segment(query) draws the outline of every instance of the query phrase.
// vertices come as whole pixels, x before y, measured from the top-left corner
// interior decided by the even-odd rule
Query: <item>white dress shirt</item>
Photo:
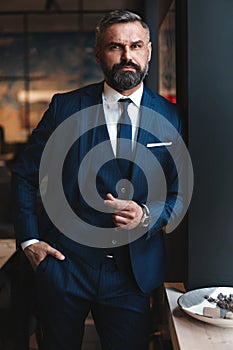
[[[127,97],[121,94],[112,88],[105,82],[104,85],[104,90],[102,95],[105,118],[106,123],[114,154],[116,155],[117,143],[117,125],[119,121],[120,117],[122,113],[122,108],[121,103],[117,102],[122,98],[129,98],[133,101],[128,105],[128,113],[131,121],[132,127],[132,150],[133,150],[137,137],[137,128],[139,125],[139,121],[140,116],[139,112],[143,90],[143,84],[133,93]],[[30,245],[40,241],[36,239],[31,239],[21,243],[21,246],[23,250]]]
[[[106,123],[109,135],[111,141],[114,154],[116,155],[117,141],[117,125],[119,121],[120,117],[122,113],[122,108],[121,103],[118,103],[119,99],[129,98],[133,101],[128,105],[128,113],[131,121],[132,127],[132,149],[134,145],[137,138],[137,128],[139,125],[139,116],[140,118],[139,111],[143,90],[143,84],[133,93],[127,97],[121,94],[112,88],[105,82],[104,87],[103,96],[102,94],[103,101],[103,105]]]

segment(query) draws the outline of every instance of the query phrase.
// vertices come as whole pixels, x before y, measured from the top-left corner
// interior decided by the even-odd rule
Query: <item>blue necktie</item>
[[[130,118],[128,114],[128,107],[131,102],[132,102],[130,98],[126,98],[124,99],[120,99],[119,102],[121,102],[123,111],[118,124],[118,129],[117,136],[118,140],[117,147],[117,155],[119,164],[122,175],[127,178],[129,174],[130,166],[130,162],[132,155],[132,127]]]

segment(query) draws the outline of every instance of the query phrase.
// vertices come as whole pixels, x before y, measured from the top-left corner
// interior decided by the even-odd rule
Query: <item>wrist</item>
[[[37,243],[40,241],[37,239],[31,239],[26,241],[25,241],[21,243],[21,246],[22,250],[23,250],[32,244]]]

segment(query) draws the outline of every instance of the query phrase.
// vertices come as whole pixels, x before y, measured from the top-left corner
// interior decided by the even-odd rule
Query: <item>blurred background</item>
[[[13,232],[10,217],[9,177],[15,158],[27,142],[32,130],[38,123],[46,109],[54,93],[67,91],[102,80],[103,76],[99,66],[95,61],[94,53],[95,33],[95,26],[101,16],[112,9],[113,5],[111,1],[94,2],[89,0],[14,0],[10,1],[1,1],[0,8],[0,182],[0,196],[5,199],[0,203],[0,237],[13,237]],[[147,19],[147,12],[153,15],[147,20],[152,23],[152,40],[156,40],[154,47],[154,61],[152,65],[151,85],[163,95],[175,102],[176,96],[175,41],[175,1],[163,1],[159,7],[159,16],[158,10],[152,1],[128,0],[117,1],[115,8],[132,10]],[[160,46],[159,54],[160,60],[157,59],[158,45]],[[160,16],[161,28],[157,29]],[[160,61],[160,75],[157,74]],[[151,13],[151,5],[154,13]]]

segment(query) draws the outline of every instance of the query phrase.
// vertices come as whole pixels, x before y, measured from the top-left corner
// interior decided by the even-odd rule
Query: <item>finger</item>
[[[129,210],[127,209],[128,203],[128,201],[127,200],[123,200],[114,198],[114,200],[105,200],[105,204],[110,207],[117,210],[118,211]]]
[[[128,219],[125,217],[117,215],[114,215],[114,222],[117,226],[126,225],[128,224]]]
[[[47,254],[52,256],[59,260],[64,260],[65,258],[65,256],[58,250],[50,246],[48,246],[47,250]]]
[[[128,220],[133,219],[133,216],[127,209],[125,210],[116,211],[114,214],[115,216],[119,216],[119,217],[128,219],[130,219]]]

